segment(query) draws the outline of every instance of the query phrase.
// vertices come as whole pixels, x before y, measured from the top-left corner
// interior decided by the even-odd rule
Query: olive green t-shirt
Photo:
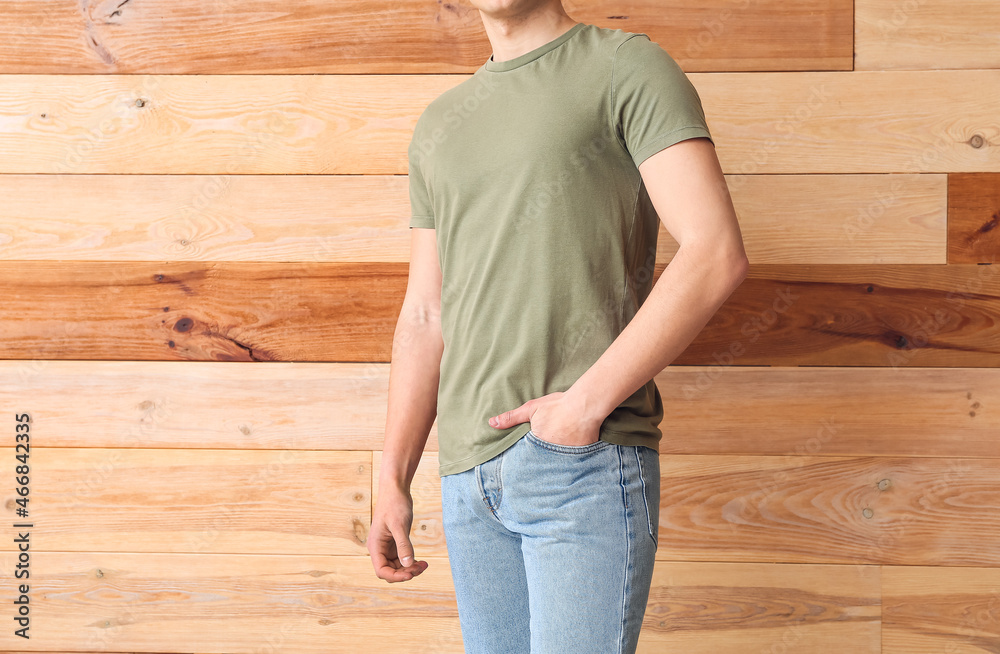
[[[502,430],[488,425],[489,418],[546,394],[566,390],[600,357],[630,321],[651,290],[659,221],[637,168],[644,159],[676,142],[697,137],[711,138],[697,91],[672,57],[646,35],[578,23],[554,40],[511,60],[494,62],[491,57],[470,77],[435,98],[419,116],[408,150],[411,228],[434,228],[442,276],[441,323],[444,342],[437,407],[440,476],[462,472],[503,452],[530,429],[528,421]],[[664,405],[652,378],[611,412],[601,426],[599,439],[618,444],[658,447]]]

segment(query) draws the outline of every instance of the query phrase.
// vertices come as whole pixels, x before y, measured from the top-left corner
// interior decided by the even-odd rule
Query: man
[[[558,0],[470,0],[479,10],[494,53],[471,77],[437,97],[419,117],[410,146],[411,254],[408,285],[393,343],[388,412],[378,495],[367,545],[378,577],[393,583],[423,573],[428,563],[414,560],[410,485],[433,421],[437,418],[443,524],[466,652],[634,652],[648,597],[658,536],[660,422],[665,412],[653,377],[681,353],[745,277],[748,265],[737,220],[698,95],[675,61],[647,36],[574,22]],[[661,221],[680,247],[654,286],[652,280],[658,226]]]

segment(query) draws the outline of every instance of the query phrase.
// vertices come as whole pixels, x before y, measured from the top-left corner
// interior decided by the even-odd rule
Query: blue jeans
[[[544,441],[529,431],[509,449],[467,471],[441,477],[443,524],[465,650],[469,654],[622,654],[635,652],[649,593],[658,537],[660,468],[657,451],[643,446],[624,446],[602,441],[583,446],[567,446]]]

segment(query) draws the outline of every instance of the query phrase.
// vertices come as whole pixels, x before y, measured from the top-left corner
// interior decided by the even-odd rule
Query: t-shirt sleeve
[[[409,227],[435,228],[435,220],[430,196],[420,165],[422,159],[416,145],[416,135],[410,141],[408,149],[408,178],[411,213]]]
[[[686,139],[701,137],[712,139],[698,93],[682,69],[664,49],[644,34],[636,34],[620,44],[617,48],[613,62],[611,103],[615,130],[637,166],[648,157],[671,145]]]

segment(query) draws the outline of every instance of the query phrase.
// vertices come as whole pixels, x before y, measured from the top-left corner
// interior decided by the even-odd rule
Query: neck
[[[566,14],[560,0],[551,2],[516,13],[490,14],[480,9],[483,24],[493,50],[492,60],[496,62],[508,61],[524,54],[553,40],[565,32],[578,22]]]

